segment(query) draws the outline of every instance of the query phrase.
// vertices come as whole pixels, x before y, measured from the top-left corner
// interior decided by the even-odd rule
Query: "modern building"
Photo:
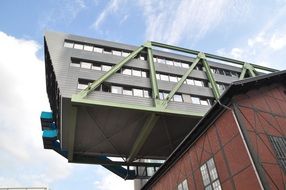
[[[166,190],[171,189],[185,190],[198,189],[218,190],[223,189],[250,189],[254,190],[259,189],[286,189],[286,178],[286,70],[274,73],[234,82],[197,125],[192,130],[161,167],[149,180],[142,189]]]
[[[277,70],[215,55],[155,42],[147,42],[139,47],[56,32],[47,32],[44,37],[45,47],[46,86],[52,112],[43,112],[41,116],[43,134],[44,148],[53,149],[73,163],[99,164],[125,179],[148,179],[160,167],[162,163],[194,128],[200,120],[210,109],[230,83],[244,78],[258,76],[277,71]]]

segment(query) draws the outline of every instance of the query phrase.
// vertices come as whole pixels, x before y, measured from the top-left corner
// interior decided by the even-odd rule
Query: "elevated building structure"
[[[262,75],[277,70],[236,60],[210,54],[155,42],[147,42],[140,47],[55,32],[47,32],[44,36],[45,46],[46,86],[52,112],[43,112],[41,116],[43,134],[44,148],[52,149],[67,158],[69,162],[77,163],[100,164],[125,179],[147,179],[158,169],[161,164],[160,160],[165,160],[174,150],[184,138],[195,126],[217,100],[230,83],[244,78]],[[148,159],[148,162],[142,162],[141,159]]]

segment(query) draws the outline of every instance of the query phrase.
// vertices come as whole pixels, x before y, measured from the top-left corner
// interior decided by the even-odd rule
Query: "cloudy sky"
[[[286,69],[286,21],[286,0],[218,0],[214,1],[204,0],[75,0],[32,0],[26,1],[18,0],[0,1],[0,84],[1,88],[0,95],[0,187],[31,186],[46,186],[54,190],[67,189],[96,189],[100,190],[117,189],[132,189],[134,183],[122,180],[100,166],[70,164],[55,152],[43,149],[41,137],[40,115],[41,111],[50,110],[45,89],[45,81],[43,55],[43,34],[46,29],[136,45],[140,45],[149,40],[162,42],[211,53],[239,59],[249,62],[279,69]]]

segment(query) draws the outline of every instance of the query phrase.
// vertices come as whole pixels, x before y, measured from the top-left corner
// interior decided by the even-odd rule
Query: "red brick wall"
[[[214,123],[175,164],[171,169],[154,184],[153,189],[164,190],[172,190],[177,189],[177,185],[185,179],[188,181],[189,190],[198,189],[204,189],[201,175],[200,168],[205,162],[211,158],[213,158],[215,163],[222,189],[250,189],[260,189],[255,174],[238,129],[236,125],[232,113],[229,111],[225,111]]]
[[[242,124],[246,129],[249,140],[254,153],[256,158],[261,166],[264,177],[270,189],[286,189],[286,177],[276,158],[275,154],[274,149],[271,144],[269,139],[269,135],[276,136],[285,137],[286,133],[286,102],[285,87],[277,84],[266,87],[259,89],[252,90],[247,93],[243,95],[238,96],[234,99],[236,99],[241,116]]]

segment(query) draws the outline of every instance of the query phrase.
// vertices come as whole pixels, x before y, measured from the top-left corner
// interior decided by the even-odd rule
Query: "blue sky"
[[[215,1],[203,0],[112,0],[47,0],[43,1],[35,0],[24,1],[20,0],[0,1],[0,84],[2,88],[0,96],[0,187],[13,186],[47,186],[54,190],[61,189],[132,189],[132,182],[125,182],[100,166],[71,164],[54,152],[43,149],[39,116],[41,111],[50,109],[45,90],[45,81],[43,57],[43,34],[47,29],[136,45],[140,45],[148,40],[152,40],[243,60],[249,62],[279,69],[285,69],[286,31],[286,0],[280,0],[231,0],[219,0]]]

